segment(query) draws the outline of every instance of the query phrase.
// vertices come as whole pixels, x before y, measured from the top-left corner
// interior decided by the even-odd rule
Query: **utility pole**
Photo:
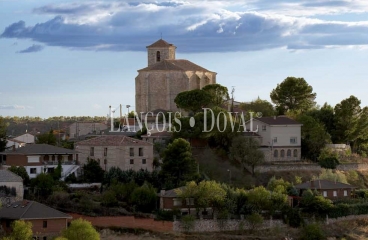
[[[231,100],[231,109],[230,109],[232,113],[234,109],[234,98],[235,86],[232,86],[232,90],[231,95],[232,95]]]

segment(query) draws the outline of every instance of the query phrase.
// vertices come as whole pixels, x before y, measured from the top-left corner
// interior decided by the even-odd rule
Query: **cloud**
[[[145,51],[145,47],[159,38],[162,32],[164,39],[180,47],[178,50],[182,52],[208,52],[247,51],[274,48],[303,49],[316,49],[334,46],[341,47],[354,45],[361,46],[368,45],[368,22],[327,21],[307,16],[304,12],[320,13],[337,7],[338,11],[344,12],[352,6],[360,6],[360,10],[368,12],[368,4],[360,0],[352,1],[325,1],[314,0],[297,2],[289,0],[254,0],[246,3],[238,1],[162,1],[141,3],[137,1],[131,3],[110,1],[106,2],[94,2],[72,3],[48,5],[34,9],[34,13],[39,14],[55,15],[50,20],[28,27],[24,21],[15,22],[7,27],[0,36],[4,38],[27,39],[50,46],[57,46],[80,50],[109,51]],[[41,45],[34,45],[22,52],[42,50]],[[267,4],[272,5],[274,9],[266,8]],[[274,11],[284,12],[292,14],[281,14]]]
[[[32,107],[17,105],[0,105],[0,109],[7,110],[23,110],[27,108],[32,108]]]
[[[33,44],[33,45],[23,50],[17,52],[20,53],[29,53],[42,51],[45,48],[41,45],[39,45]]]

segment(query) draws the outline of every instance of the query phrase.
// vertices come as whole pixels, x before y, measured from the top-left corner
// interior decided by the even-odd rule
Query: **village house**
[[[267,117],[253,118],[252,121],[248,121],[246,124],[247,131],[253,131],[246,133],[246,136],[252,136],[256,138],[260,143],[261,149],[265,154],[265,160],[269,162],[286,161],[296,161],[301,160],[301,130],[302,124],[296,121],[285,116],[277,116],[272,117]]]
[[[2,165],[5,167],[17,166],[21,166],[25,167],[28,174],[30,178],[35,178],[38,174],[43,173],[49,173],[53,172],[60,162],[62,166],[62,178],[64,178],[70,174],[75,172],[80,168],[77,164],[78,156],[77,152],[73,150],[54,146],[46,144],[27,144],[26,146],[8,151],[2,152],[0,154],[0,159],[2,159]]]
[[[347,198],[351,198],[352,191],[357,187],[347,184],[334,181],[324,180],[311,180],[313,181],[305,182],[294,186],[299,192],[299,196],[302,196],[303,192],[309,189],[313,191],[314,190],[318,191],[322,196],[331,200],[334,200]]]
[[[75,147],[79,154],[79,161],[81,165],[87,163],[87,159],[95,159],[106,172],[112,167],[118,167],[122,170],[127,170],[131,169],[137,171],[141,169],[152,171],[153,169],[153,144],[148,142],[121,135],[103,135],[75,143]]]
[[[11,139],[12,141],[16,141],[21,142],[27,144],[33,144],[35,143],[37,139],[35,135],[29,133],[25,133],[25,134],[20,135]]]
[[[160,194],[159,192],[158,194],[159,199],[160,197],[160,209],[166,211],[170,210],[179,209],[182,213],[183,214],[187,214],[190,208],[192,210],[191,211],[195,212],[194,202],[194,198],[183,199],[178,196],[177,192],[178,190],[182,190],[186,187],[182,187],[178,188],[169,190],[161,190]]]
[[[23,180],[21,177],[12,172],[8,170],[0,169],[0,196],[1,202],[3,206],[5,203],[23,200],[24,191]],[[1,189],[2,188],[6,187],[10,194],[6,194],[6,189]],[[14,188],[14,194],[16,195],[12,194]]]
[[[23,147],[27,144],[26,143],[15,139],[7,139],[6,148],[6,149],[10,149],[15,148]]]
[[[50,240],[57,236],[60,236],[62,231],[67,228],[68,224],[68,219],[72,219],[71,216],[54,209],[43,204],[34,201],[22,200],[24,201],[13,202],[15,203],[4,205],[0,210],[0,223],[4,232],[9,233],[12,231],[11,226],[12,222],[19,220],[23,220],[32,223],[32,230],[34,235],[34,239]]]

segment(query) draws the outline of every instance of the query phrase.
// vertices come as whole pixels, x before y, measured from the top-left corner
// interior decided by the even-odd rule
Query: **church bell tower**
[[[175,60],[175,54],[176,48],[177,47],[172,44],[168,43],[162,39],[161,39],[146,47],[147,48],[148,60],[148,66],[158,63],[164,60]]]

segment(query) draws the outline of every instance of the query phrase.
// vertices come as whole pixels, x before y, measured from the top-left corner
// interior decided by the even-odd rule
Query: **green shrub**
[[[137,210],[139,211],[146,212],[151,212],[155,209],[156,203],[156,198],[157,198],[155,189],[150,185],[150,184],[146,183],[140,187],[135,189],[132,194],[131,197],[131,203],[135,205]]]
[[[111,190],[107,190],[109,191],[104,192],[101,199],[101,203],[103,206],[110,207],[114,207],[118,205],[118,200],[117,200],[115,192]]]
[[[258,228],[262,225],[264,220],[262,216],[258,213],[255,212],[253,213],[252,214],[247,216],[247,218],[246,218],[250,225],[251,229],[250,229],[252,232]]]
[[[329,158],[324,158],[319,160],[319,164],[322,168],[329,169],[336,169],[337,165],[339,165],[339,163],[340,163],[338,159],[334,157],[327,157]]]
[[[192,215],[186,215],[181,218],[181,222],[184,229],[184,231],[188,232],[189,231],[194,229],[195,223],[195,217]]]
[[[301,232],[301,240],[322,240],[326,239],[326,238],[319,224],[315,223],[311,223],[313,224],[309,224],[304,227]]]

